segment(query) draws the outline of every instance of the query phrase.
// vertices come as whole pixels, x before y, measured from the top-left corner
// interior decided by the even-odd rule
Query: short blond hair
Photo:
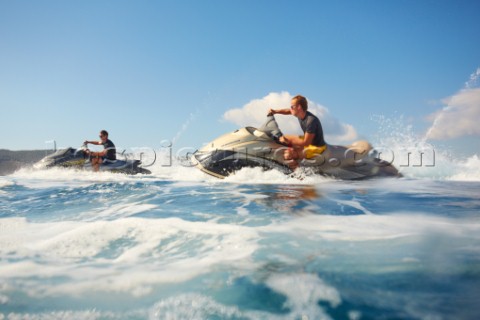
[[[293,96],[292,100],[295,100],[296,104],[299,104],[304,111],[307,111],[308,109],[308,104],[307,100],[304,96],[298,95],[294,97]]]

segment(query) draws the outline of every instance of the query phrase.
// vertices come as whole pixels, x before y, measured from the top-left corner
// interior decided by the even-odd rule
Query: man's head
[[[302,95],[298,95],[291,99],[291,109],[292,115],[297,116],[295,117],[303,118],[308,108],[308,103],[305,97],[301,96]]]
[[[300,106],[301,107],[303,111],[307,111],[308,107],[308,103],[306,98],[300,95],[298,95],[291,99],[291,105],[292,107],[296,106]]]
[[[100,133],[99,137],[100,137],[102,141],[106,141],[108,138],[108,132],[105,130],[104,130],[100,131]]]

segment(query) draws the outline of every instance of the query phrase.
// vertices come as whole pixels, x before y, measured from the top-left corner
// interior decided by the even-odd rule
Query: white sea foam
[[[178,181],[217,181],[218,179],[205,173],[194,167],[183,165],[179,163],[175,162],[170,166],[163,166],[160,164],[156,164],[148,169],[152,171],[154,177],[162,179]]]
[[[317,175],[287,175],[277,170],[271,170],[265,171],[261,168],[244,168],[229,176],[224,179],[225,182],[241,183],[256,184],[300,184],[304,185],[309,184],[316,184],[328,182],[333,180],[333,179]]]
[[[101,182],[126,182],[144,178],[146,177],[141,175],[135,176],[131,176],[107,172],[92,172],[80,170],[75,170],[63,168],[38,169],[28,168],[23,168],[8,177],[11,181],[17,182],[17,184],[32,188],[44,188],[64,186],[86,186]]]
[[[325,239],[339,241],[360,241],[385,240],[425,234],[435,232],[452,236],[461,236],[463,233],[468,234],[477,233],[476,238],[480,238],[480,223],[469,221],[458,221],[454,222],[448,218],[436,217],[431,217],[419,214],[409,213],[411,214],[398,214],[385,216],[377,215],[359,215],[351,216],[309,215],[300,217],[284,222],[262,227],[263,231],[291,234],[308,234],[310,238],[320,240]]]
[[[149,313],[149,319],[167,320],[196,319],[207,319],[213,316],[215,316],[221,319],[237,318],[246,319],[274,319],[274,317],[265,312],[255,311],[243,311],[235,306],[224,305],[216,301],[209,297],[200,294],[192,293],[188,293],[168,298],[158,302],[152,307]]]
[[[157,303],[152,307],[149,314],[151,319],[203,319],[211,317],[228,318],[285,320],[286,319],[313,319],[326,320],[331,318],[318,303],[322,301],[327,302],[333,307],[337,307],[341,302],[341,297],[337,290],[313,274],[301,273],[293,273],[291,274],[274,274],[270,275],[265,284],[274,291],[285,296],[286,300],[284,307],[288,308],[289,312],[285,314],[274,314],[263,311],[241,310],[235,306],[225,305],[218,302],[209,297],[199,294],[184,294],[168,298]],[[351,310],[347,313],[350,314],[352,319],[359,318],[360,314],[357,310]]]
[[[3,189],[7,187],[15,185],[15,182],[14,182],[9,179],[4,177],[0,177],[0,195],[4,195],[8,193],[7,191],[1,189]]]
[[[254,229],[234,225],[205,222],[190,222],[175,218],[153,220],[136,218],[124,218],[113,221],[40,223],[31,223],[22,218],[6,218],[0,220],[0,257],[15,257],[19,262],[0,263],[0,274],[3,279],[24,278],[35,276],[40,278],[65,275],[72,278],[74,283],[68,283],[51,286],[47,283],[40,283],[32,289],[31,295],[78,295],[88,291],[123,292],[138,296],[148,294],[156,284],[163,283],[182,282],[208,272],[216,265],[234,264],[239,268],[252,263],[250,257],[257,247],[256,239],[259,237]],[[129,270],[128,282],[123,276],[125,268]]]
[[[456,166],[457,168],[456,172],[448,178],[449,180],[464,181],[480,181],[480,159],[478,155],[474,155],[463,161],[459,161]]]
[[[137,203],[133,202],[126,202],[128,203],[109,204],[108,208],[104,209],[99,209],[91,210],[87,212],[80,214],[78,218],[83,221],[87,221],[107,219],[115,219],[128,217],[139,213],[153,210],[157,208],[157,205]]]
[[[371,212],[363,206],[362,206],[360,202],[353,199],[354,200],[337,200],[339,199],[335,200],[337,203],[346,207],[351,207],[356,209],[360,211],[365,214],[369,214],[367,215],[374,214]]]
[[[4,177],[0,177],[0,189],[11,186],[15,184],[13,181],[9,180]]]
[[[328,285],[314,274],[302,273],[294,273],[292,274],[273,274],[267,279],[266,284],[275,291],[285,295],[288,299],[285,306],[293,310],[293,318],[306,318],[311,319],[328,318],[321,308],[318,304],[319,301],[326,301],[334,308],[341,304],[341,298],[339,292],[333,287]]]
[[[222,304],[207,296],[195,293],[183,294],[165,299],[155,304],[151,309],[149,313],[149,318],[162,320],[199,319],[208,319],[212,317],[223,319],[263,319],[270,320],[302,319],[309,320],[313,319],[320,320],[329,320],[331,319],[318,304],[315,298],[320,297],[320,301],[323,294],[318,294],[322,289],[315,290],[311,291],[313,285],[318,284],[318,282],[313,284],[295,283],[297,287],[302,287],[308,291],[293,299],[291,293],[287,297],[287,306],[295,308],[286,314],[274,314],[264,311],[242,310],[235,306]],[[281,279],[271,279],[272,286],[279,288],[282,294],[284,292]],[[300,307],[305,307],[305,309],[300,309]]]
[[[135,296],[147,295],[158,284],[183,282],[209,272],[222,265],[243,272],[255,270],[258,266],[251,256],[259,249],[261,240],[280,234],[310,241],[317,244],[323,241],[351,242],[380,241],[410,237],[420,237],[428,233],[443,234],[449,237],[460,237],[467,235],[476,239],[480,238],[480,223],[417,215],[402,215],[378,216],[370,215],[348,216],[326,216],[308,215],[266,226],[252,227],[211,222],[190,222],[176,218],[158,219],[122,218],[112,221],[79,222],[67,221],[52,223],[32,223],[23,218],[0,218],[0,262],[0,274],[3,279],[16,279],[17,283],[23,280],[30,282],[31,277],[43,278],[67,276],[73,280],[53,286],[46,282],[39,282],[29,290],[32,296],[80,295],[90,291],[103,292],[121,292]],[[334,295],[327,300],[333,304],[337,303]],[[301,302],[291,302],[300,309]],[[128,269],[128,282],[123,276]],[[312,295],[317,297],[321,293],[314,291]],[[7,300],[8,293],[0,292]],[[6,257],[14,260],[7,263]],[[309,276],[300,276],[309,281]]]
[[[147,318],[148,312],[145,310],[136,310],[123,312],[101,311],[94,309],[89,310],[67,310],[50,312],[30,313],[23,313],[11,312],[5,315],[0,312],[0,320],[22,320],[26,319],[31,320],[53,320],[76,319],[89,320],[106,319],[104,320],[113,319],[111,320],[120,319],[143,319]]]

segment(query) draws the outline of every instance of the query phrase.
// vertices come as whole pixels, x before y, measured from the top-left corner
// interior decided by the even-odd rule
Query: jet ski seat
[[[322,147],[309,146],[305,148],[305,153],[307,162],[316,165],[321,165],[328,164],[334,167],[347,165],[352,166],[357,165],[362,158],[368,157],[369,153],[373,148],[369,142],[364,140],[360,140],[355,142],[348,146],[332,145],[328,144]]]
[[[368,141],[364,140],[358,140],[360,141],[356,141],[347,147],[347,149],[351,150],[359,154],[365,155],[363,154],[368,154],[368,152],[374,148],[372,146]]]

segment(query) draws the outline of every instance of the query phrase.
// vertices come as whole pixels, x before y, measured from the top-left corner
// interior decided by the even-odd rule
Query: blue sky
[[[378,132],[378,124],[371,120],[372,116],[381,115],[394,118],[400,115],[421,136],[425,135],[438,115],[467,88],[465,84],[480,66],[480,1],[201,1],[0,1],[0,148],[17,149],[43,149],[47,140],[56,139],[58,146],[78,146],[85,139],[96,139],[100,129],[107,129],[117,146],[158,148],[164,140],[175,140],[175,147],[198,147],[219,135],[237,128],[238,124],[224,115],[231,110],[242,109],[253,101],[284,92],[305,95],[311,101],[328,110],[330,117],[339,123],[352,126],[360,137],[368,138]],[[464,130],[460,135],[444,136],[437,134],[435,142],[441,145],[456,145],[467,153],[479,153],[478,131]],[[469,118],[480,120],[475,98],[470,104]],[[438,125],[456,122],[446,112]]]

